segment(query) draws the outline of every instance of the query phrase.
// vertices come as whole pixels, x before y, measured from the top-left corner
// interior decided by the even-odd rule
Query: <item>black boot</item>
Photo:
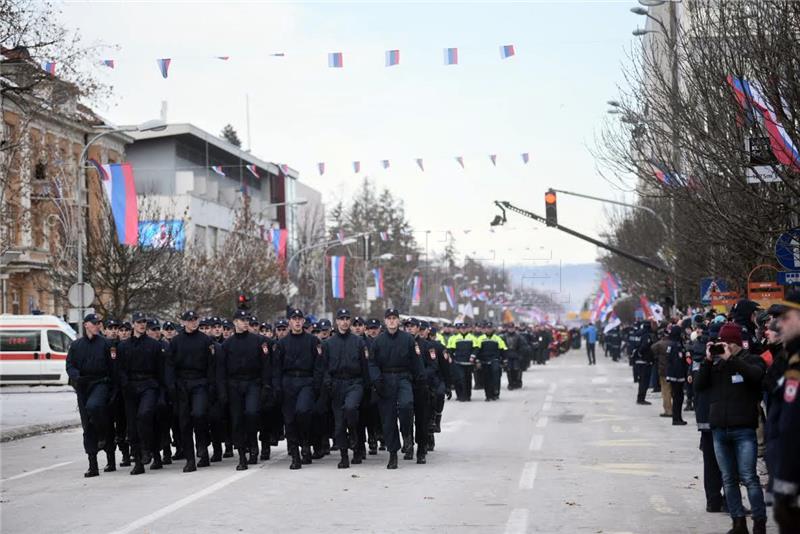
[[[186,463],[183,469],[183,473],[193,472],[197,470],[197,465],[193,456],[190,456],[186,458]],[[201,462],[202,464],[202,459]]]
[[[753,521],[752,534],[766,534],[766,518],[754,518]]]
[[[222,447],[221,443],[212,443],[212,455],[209,462],[220,462],[222,459]]]
[[[260,459],[264,461],[269,460],[270,458],[270,446],[269,442],[263,441],[262,444],[260,455]]]
[[[142,462],[138,460],[135,460],[133,469],[130,472],[131,475],[137,475],[145,473],[145,471],[144,466]]]
[[[748,528],[747,526],[746,517],[738,517],[733,519],[733,529],[729,530],[727,534],[749,534]]]
[[[413,460],[414,458],[414,448],[413,444],[410,444],[404,454],[404,460]]]
[[[230,443],[226,443],[224,452],[222,455],[223,458],[231,458],[235,455],[233,453],[233,449]]]
[[[257,449],[253,449],[255,450],[250,450],[248,462],[248,464],[253,465],[259,464],[258,463],[258,453]]]
[[[346,448],[340,450],[341,459],[337,466],[340,469],[345,469],[350,467],[350,463],[348,454],[348,450]]]
[[[426,453],[424,449],[424,447],[418,447],[416,464],[426,464]]]
[[[434,432],[436,433],[440,433],[441,431],[441,425],[442,415],[443,414],[439,413],[434,416]]]
[[[172,453],[171,448],[168,446],[163,449],[162,463],[165,465],[171,465],[172,463]]]
[[[290,455],[292,460],[290,466],[290,470],[297,470],[302,468],[302,463],[301,459],[300,454],[296,446],[290,448]]]
[[[89,466],[88,470],[84,473],[84,477],[87,478],[99,476],[99,471],[97,459],[96,454],[91,454],[87,456],[89,461]]]
[[[239,455],[239,461],[236,467],[236,471],[248,470],[248,465],[247,456],[245,450],[239,449],[238,453]]]
[[[118,446],[122,456],[122,460],[119,464],[120,467],[127,467],[131,465],[130,450],[129,444],[124,442],[118,444]]]
[[[427,448],[427,452],[433,452],[435,449],[435,438],[433,433],[431,433],[430,435],[429,433]]]
[[[153,456],[153,460],[152,463],[150,467],[151,470],[159,470],[163,468],[163,464],[159,451],[156,451]]]
[[[354,465],[360,465],[365,457],[365,451],[363,447],[359,446],[358,448],[354,449],[353,453],[352,462],[350,462]]]
[[[172,460],[182,460],[186,459],[185,453],[184,452],[182,448],[178,447],[177,447],[175,452],[172,456]]]
[[[301,461],[303,465],[307,465],[312,463],[312,456],[311,451],[309,446],[304,446],[301,450]]]
[[[200,458],[198,463],[197,461],[197,467],[210,467],[210,461],[207,450],[206,448],[201,448],[200,453]],[[188,457],[187,460],[188,463]],[[194,461],[194,459],[191,460]]]
[[[397,469],[398,467],[398,457],[397,452],[390,452],[390,456],[389,461],[387,465],[387,469]]]
[[[371,437],[368,441],[369,455],[377,455],[377,440]]]
[[[112,449],[111,451],[106,451],[107,464],[103,471],[106,472],[116,472],[116,466],[115,453]]]

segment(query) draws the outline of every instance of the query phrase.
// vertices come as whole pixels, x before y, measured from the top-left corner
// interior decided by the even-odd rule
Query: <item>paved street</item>
[[[635,406],[629,366],[598,356],[598,366],[587,367],[582,353],[571,352],[543,367],[534,367],[524,375],[525,387],[520,391],[503,391],[499,403],[484,403],[480,393],[472,403],[447,403],[444,428],[426,467],[402,461],[398,471],[385,470],[386,452],[348,470],[338,470],[333,455],[293,473],[284,452],[246,472],[236,473],[233,459],[189,475],[181,473],[182,462],[133,478],[126,469],[89,480],[82,479],[86,464],[77,430],[2,443],[2,532],[161,533],[228,532],[375,532],[578,533],[724,533],[730,525],[727,515],[705,513],[696,427],[672,427],[669,420],[658,418],[658,406]]]

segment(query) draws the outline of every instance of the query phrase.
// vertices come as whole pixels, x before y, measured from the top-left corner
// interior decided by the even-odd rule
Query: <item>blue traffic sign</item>
[[[800,228],[796,228],[780,235],[777,240],[775,246],[775,252],[776,258],[782,267],[791,271],[800,270]]]
[[[779,271],[777,274],[777,283],[781,285],[793,285],[800,284],[800,271]]]
[[[726,281],[722,279],[710,277],[701,279],[700,284],[700,290],[701,302],[706,305],[711,303],[711,292],[724,292],[728,291],[728,285]]]

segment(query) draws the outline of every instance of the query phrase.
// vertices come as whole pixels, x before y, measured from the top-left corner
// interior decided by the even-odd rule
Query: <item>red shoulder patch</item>
[[[784,401],[787,403],[793,403],[797,397],[798,387],[800,384],[800,380],[792,378],[793,379],[787,379],[784,385]]]

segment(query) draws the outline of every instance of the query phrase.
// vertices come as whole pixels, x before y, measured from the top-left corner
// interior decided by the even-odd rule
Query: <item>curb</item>
[[[41,435],[45,434],[58,432],[71,429],[76,428],[81,426],[80,420],[69,420],[59,422],[26,426],[8,431],[3,431],[0,437],[0,443],[4,443]]]

